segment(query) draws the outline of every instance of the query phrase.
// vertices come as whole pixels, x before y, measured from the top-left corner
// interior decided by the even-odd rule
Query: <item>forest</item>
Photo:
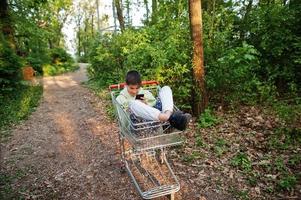
[[[143,80],[157,80],[162,85],[167,85],[172,88],[175,102],[180,109],[193,115],[193,121],[183,147],[172,149],[174,166],[178,166],[193,177],[204,171],[212,177],[205,180],[209,189],[221,191],[235,199],[299,199],[301,195],[301,10],[301,1],[297,0],[133,0],[92,1],[51,0],[1,0],[0,5],[0,137],[3,142],[7,141],[12,127],[20,121],[28,118],[38,105],[43,95],[43,84],[25,81],[22,73],[26,67],[33,68],[37,80],[78,70],[78,63],[88,63],[87,72],[89,80],[84,84],[105,101],[107,115],[114,119],[113,109],[107,89],[109,85],[124,82],[125,75],[130,69],[140,71]],[[73,24],[73,55],[69,52],[64,26]],[[194,185],[190,190],[197,192],[200,180],[189,182]],[[0,181],[0,190],[6,185],[5,181]],[[204,163],[207,163],[205,168],[197,168]],[[100,9],[103,4],[111,5]],[[4,198],[7,192],[0,192]],[[231,181],[226,180],[230,175]],[[138,17],[140,22],[136,23]]]

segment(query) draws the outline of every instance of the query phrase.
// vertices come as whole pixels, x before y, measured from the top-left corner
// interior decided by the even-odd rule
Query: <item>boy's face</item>
[[[136,96],[138,93],[140,86],[138,85],[127,85],[127,89],[129,94],[132,96]]]

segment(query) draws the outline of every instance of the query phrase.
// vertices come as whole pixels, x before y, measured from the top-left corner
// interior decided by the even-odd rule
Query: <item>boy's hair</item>
[[[128,72],[126,76],[126,84],[129,85],[141,85],[141,77],[138,71],[134,70],[132,70]]]

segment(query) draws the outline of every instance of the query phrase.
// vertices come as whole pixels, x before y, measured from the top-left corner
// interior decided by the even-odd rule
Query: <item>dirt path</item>
[[[116,125],[107,119],[103,108],[99,98],[92,94],[88,89],[81,86],[80,82],[87,80],[85,73],[85,65],[81,64],[80,70],[76,72],[54,77],[48,77],[43,79],[44,89],[44,94],[40,105],[34,113],[25,121],[16,127],[12,134],[10,141],[2,146],[1,154],[2,170],[9,174],[20,173],[20,178],[13,182],[13,189],[25,198],[34,199],[91,199],[110,200],[117,199],[119,200],[140,199],[127,175],[119,173],[118,162],[119,156],[116,152],[118,141],[118,130]]]

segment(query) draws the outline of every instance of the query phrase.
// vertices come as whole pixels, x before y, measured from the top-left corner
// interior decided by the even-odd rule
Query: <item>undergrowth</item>
[[[13,91],[7,94],[1,94],[0,97],[0,138],[1,140],[5,138],[9,135],[9,126],[27,118],[30,113],[34,111],[38,104],[43,92],[43,87],[39,85],[35,86],[21,85]]]

